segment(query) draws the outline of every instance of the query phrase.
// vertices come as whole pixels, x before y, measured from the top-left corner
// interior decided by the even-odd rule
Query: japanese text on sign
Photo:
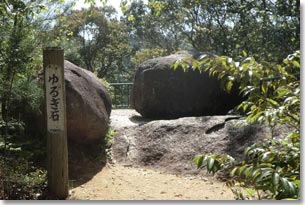
[[[45,68],[45,74],[46,92],[47,114],[47,129],[50,131],[59,131],[64,129],[64,117],[63,108],[64,104],[63,87],[62,88],[63,78],[61,68],[55,65],[50,65]]]

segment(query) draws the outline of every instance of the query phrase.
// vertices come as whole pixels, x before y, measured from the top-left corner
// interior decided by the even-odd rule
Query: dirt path
[[[125,167],[118,165],[112,165],[108,164],[88,182],[78,187],[71,189],[71,200],[233,200],[233,193],[226,187],[224,183],[218,181],[212,177],[205,177],[201,178],[197,177],[185,177],[167,174],[148,169]]]
[[[95,174],[89,181],[71,189],[69,199],[74,200],[234,200],[232,192],[225,186],[224,182],[218,181],[215,177],[192,176],[186,176],[174,175],[150,169],[144,168],[128,167],[117,164],[108,164]],[[138,115],[135,111],[129,110],[113,110],[111,118],[111,127],[116,130],[124,129],[136,126],[147,121],[142,119],[138,121]]]

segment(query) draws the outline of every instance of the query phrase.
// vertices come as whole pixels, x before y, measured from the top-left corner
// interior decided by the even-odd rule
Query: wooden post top
[[[48,46],[50,47],[45,47],[44,50],[64,50],[60,47],[56,47]]]

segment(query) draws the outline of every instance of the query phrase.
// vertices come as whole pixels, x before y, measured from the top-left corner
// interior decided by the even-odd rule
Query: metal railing
[[[265,78],[261,78],[260,81],[260,92],[262,93],[263,82],[268,82],[272,81],[270,82],[277,81],[285,79],[281,76],[275,76],[273,77]],[[300,73],[295,73],[291,75],[295,76],[297,79],[301,80],[300,79]],[[268,92],[268,96],[270,95]],[[273,92],[272,90],[271,92]]]
[[[112,108],[115,109],[124,109],[131,108],[130,98],[132,89],[133,83],[109,83],[110,85],[110,90],[112,102]]]

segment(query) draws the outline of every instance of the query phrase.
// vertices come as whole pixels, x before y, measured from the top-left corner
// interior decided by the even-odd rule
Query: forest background
[[[48,46],[59,46],[65,50],[65,59],[94,73],[105,82],[132,82],[136,67],[143,62],[149,59],[171,54],[181,50],[189,50],[195,52],[206,52],[215,54],[219,56],[228,56],[236,61],[242,61],[249,56],[264,65],[278,71],[269,76],[281,74],[277,65],[288,66],[292,71],[287,73],[293,75],[299,72],[300,66],[298,49],[300,49],[300,2],[296,0],[209,0],[205,1],[195,0],[150,0],[146,2],[139,0],[122,0],[120,4],[121,10],[120,15],[115,8],[102,1],[100,7],[95,6],[95,1],[87,0],[88,8],[76,9],[77,1],[51,0],[5,0],[0,2],[0,114],[0,126],[1,130],[0,143],[0,179],[10,178],[11,182],[5,192],[0,192],[0,198],[21,199],[33,199],[40,198],[44,188],[46,172],[44,168],[45,151],[44,146],[44,134],[37,131],[30,122],[41,112],[41,105],[43,92],[42,87],[37,80],[37,72],[42,69],[42,49]],[[296,101],[290,101],[287,109],[291,109],[295,112],[293,118],[300,122],[300,90],[289,90],[296,93],[281,93],[285,97],[296,97]],[[299,127],[295,141],[299,142]],[[293,78],[293,82],[299,82],[300,78]],[[25,185],[29,189],[19,189]],[[299,88],[299,84],[295,85],[294,89]],[[292,144],[299,149],[299,144]]]

